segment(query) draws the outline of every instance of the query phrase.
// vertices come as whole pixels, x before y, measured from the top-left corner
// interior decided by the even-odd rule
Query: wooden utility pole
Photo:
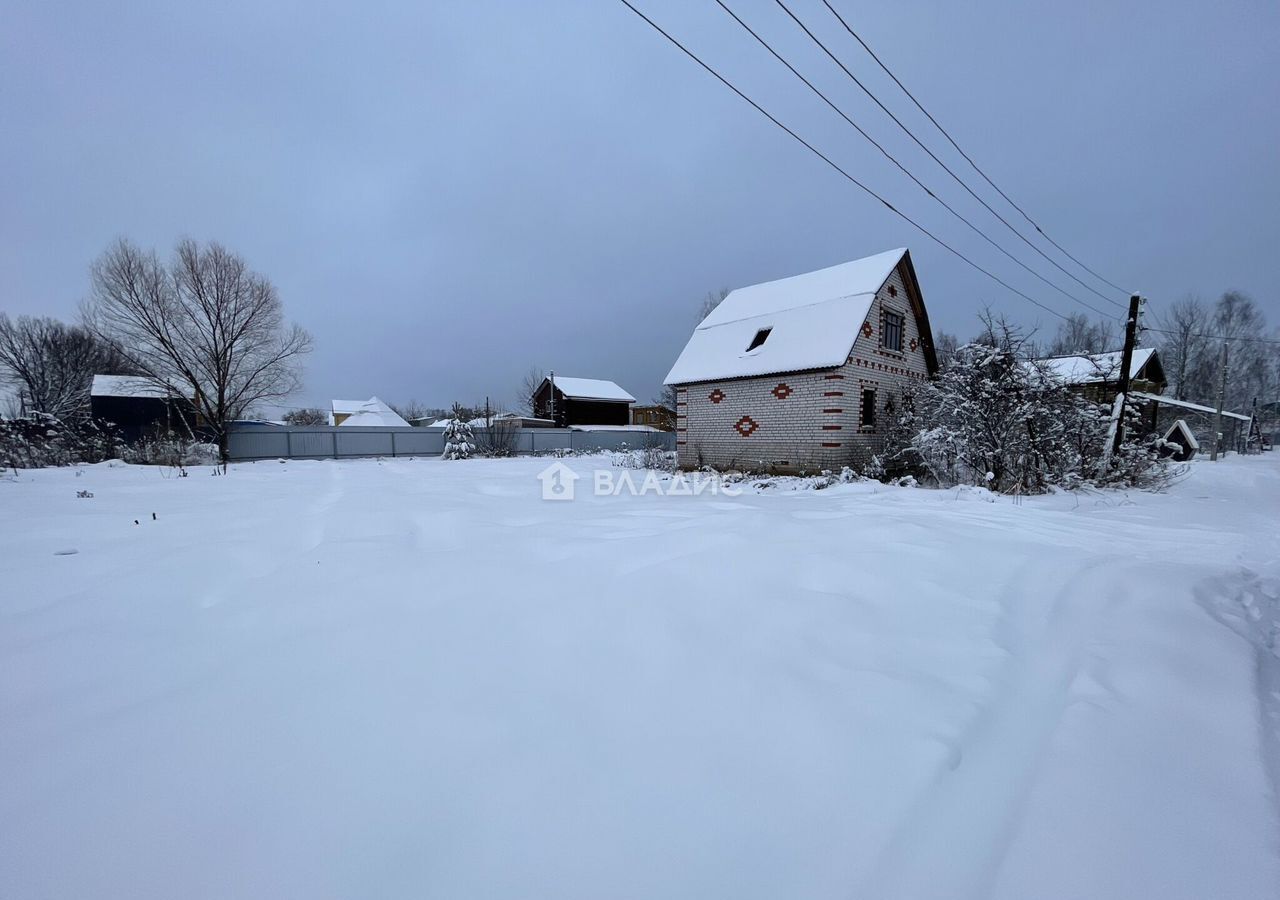
[[[554,371],[551,371],[548,377],[550,389],[549,394],[549,400],[550,418],[552,422],[552,427],[556,427],[555,381],[554,376]]]
[[[1114,400],[1111,421],[1103,459],[1103,471],[1109,468],[1112,455],[1118,451],[1123,439],[1123,416],[1130,384],[1130,371],[1137,334],[1138,319],[1140,314],[1141,298],[1137,293],[1131,295],[1120,366],[1118,392]]]
[[[1214,444],[1210,459],[1216,461],[1221,451],[1222,437],[1222,415],[1225,398],[1228,371],[1229,355],[1229,343],[1224,341],[1222,351],[1220,382],[1214,422],[1214,431],[1215,435]]]

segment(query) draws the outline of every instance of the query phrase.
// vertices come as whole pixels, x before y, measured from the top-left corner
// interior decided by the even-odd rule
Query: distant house
[[[175,386],[167,385],[152,378],[140,376],[94,375],[91,383],[90,398],[91,415],[94,419],[114,426],[125,440],[135,440],[146,434],[158,432],[197,433],[201,424],[194,402]]]
[[[1192,458],[1198,450],[1212,448],[1217,443],[1214,428],[1216,411],[1213,406],[1164,396],[1166,377],[1157,351],[1152,348],[1135,348],[1131,359],[1129,400],[1139,412],[1141,435],[1157,435],[1178,444],[1183,448],[1174,458]],[[1122,351],[1114,351],[1100,354],[1047,357],[1039,360],[1052,374],[1089,399],[1109,407],[1118,392]],[[1224,448],[1236,449],[1242,442],[1251,416],[1224,409],[1221,421]]]
[[[898,249],[813,272],[734,290],[698,325],[664,382],[677,388],[677,451],[680,465],[796,471],[862,466],[883,447],[888,428],[914,388],[938,370],[922,293],[907,249]]]
[[[1071,387],[1097,402],[1110,403],[1118,391],[1122,356],[1122,350],[1103,353],[1044,357],[1038,360],[1047,370]],[[1130,367],[1130,389],[1155,394],[1163,393],[1167,382],[1158,353],[1154,348],[1137,348],[1133,351]]]
[[[665,431],[674,431],[676,415],[675,409],[659,404],[636,406],[631,409],[631,421],[633,425],[648,426]]]
[[[332,400],[330,419],[332,425],[365,427],[372,426],[410,427],[408,422],[378,398],[375,396],[363,401]]]
[[[1096,403],[1111,406],[1118,392],[1123,351],[1111,351],[1097,354],[1080,354],[1046,357],[1036,360],[1045,370],[1068,386],[1071,390]],[[1129,374],[1131,391],[1158,396],[1165,389],[1167,382],[1158,353],[1154,348],[1135,348],[1132,354]],[[1159,425],[1154,407],[1137,401],[1135,405],[1141,416],[1140,427],[1144,434],[1156,430]],[[1135,394],[1131,393],[1129,399],[1134,400]]]
[[[630,407],[636,399],[615,383],[607,380],[554,376],[547,376],[532,395],[534,418],[553,420],[557,427],[580,425],[612,425],[625,426],[631,424]]]

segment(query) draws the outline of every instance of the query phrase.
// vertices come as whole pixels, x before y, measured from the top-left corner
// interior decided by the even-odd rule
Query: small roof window
[[[771,332],[771,327],[759,329],[747,348],[747,352],[757,349],[765,343]]]

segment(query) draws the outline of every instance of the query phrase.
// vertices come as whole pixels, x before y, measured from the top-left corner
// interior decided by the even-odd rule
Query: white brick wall
[[[922,338],[899,271],[894,272],[876,297],[866,320],[872,334],[860,333],[845,365],[832,369],[693,383],[678,387],[677,443],[680,466],[690,468],[700,466],[790,472],[838,469],[845,464],[860,468],[881,448],[892,416],[901,409],[903,393],[928,377]],[[881,316],[888,309],[904,316],[903,353],[881,349]],[[872,428],[860,422],[862,389],[876,391],[876,422]],[[885,409],[891,401],[894,413]]]

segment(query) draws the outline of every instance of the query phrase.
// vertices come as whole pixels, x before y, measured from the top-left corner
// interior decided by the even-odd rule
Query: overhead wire
[[[926,116],[929,120],[973,169],[1049,243],[1065,256],[1101,282],[1121,292],[1126,290],[1100,274],[1067,250],[1052,237],[981,168],[977,163],[889,68],[862,37],[828,0],[821,1],[845,29],[866,51],[879,66],[907,96],[919,111]]]

